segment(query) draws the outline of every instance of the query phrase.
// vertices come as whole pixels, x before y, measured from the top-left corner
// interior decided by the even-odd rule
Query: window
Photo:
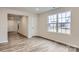
[[[54,15],[48,16],[49,20],[48,21],[48,31],[52,32],[56,32],[56,27],[57,15],[56,14]]]
[[[71,17],[71,12],[69,11],[67,12],[59,13],[54,15],[48,16],[48,31],[52,32],[65,33],[70,34],[70,29]]]

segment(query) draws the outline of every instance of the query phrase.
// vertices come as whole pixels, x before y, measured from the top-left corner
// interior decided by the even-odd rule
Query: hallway
[[[41,38],[35,37],[28,39],[27,38],[20,35],[14,32],[10,32],[12,33],[9,33],[9,43],[5,45],[0,45],[0,51],[7,52],[66,52],[70,51],[68,50],[68,46],[65,46],[52,41]]]

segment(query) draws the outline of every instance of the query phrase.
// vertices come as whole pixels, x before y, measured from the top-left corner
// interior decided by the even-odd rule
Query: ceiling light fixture
[[[37,8],[36,7],[36,11],[39,11],[41,9]]]

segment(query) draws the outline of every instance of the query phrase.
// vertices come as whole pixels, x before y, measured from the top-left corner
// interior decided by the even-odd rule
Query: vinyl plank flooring
[[[21,36],[18,34],[14,32],[10,33],[9,34],[9,40],[8,44],[2,45],[0,45],[0,52],[68,52],[69,50],[68,51],[69,47],[62,45],[52,41],[44,39],[44,38],[33,37],[29,39],[25,37]]]

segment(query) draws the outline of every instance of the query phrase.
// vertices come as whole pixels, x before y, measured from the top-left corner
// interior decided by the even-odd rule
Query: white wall
[[[35,14],[30,13],[26,12],[25,12],[14,10],[9,9],[5,8],[0,8],[0,43],[7,42],[8,42],[8,16],[7,18],[8,14],[10,14],[21,15],[28,16],[28,20],[30,20],[31,22],[31,20],[34,15],[37,19],[37,15]],[[32,36],[29,32],[31,31],[28,32],[28,37],[31,37]],[[30,25],[30,23],[27,24]],[[29,29],[30,29],[30,28],[29,27]],[[30,35],[31,36],[29,36],[29,35]]]
[[[57,41],[63,43],[76,47],[78,47],[79,49],[79,25],[78,27],[79,23],[79,8],[73,8],[75,7],[71,8],[66,8],[68,7],[64,8],[58,8],[54,10],[49,11],[45,13],[39,15],[39,17],[38,24],[39,22],[38,29],[39,31],[38,32],[39,34],[38,35],[49,39]],[[58,33],[49,32],[47,31],[48,29],[47,25],[48,27],[47,20],[48,20],[47,16],[53,14],[62,12],[66,12],[64,11],[71,11],[71,17],[72,15],[71,19],[72,23],[71,24],[71,34],[70,35]]]
[[[28,35],[28,17],[24,16],[20,19],[19,27],[19,31],[18,32],[23,35],[26,36]]]
[[[2,10],[4,9],[0,9],[0,43],[7,42],[8,42],[8,33],[7,35],[8,30],[8,26],[7,15],[5,14],[6,12]]]
[[[17,32],[17,23],[15,17],[9,17],[8,22],[8,32],[12,32],[13,31]]]
[[[38,22],[37,24],[38,20],[36,19],[39,19],[35,17],[37,16],[33,16],[31,21],[33,22],[31,24],[33,25],[31,27],[32,35],[35,36],[39,33],[36,32],[38,32],[37,27]],[[30,22],[30,21],[29,20],[29,22]]]
[[[29,17],[28,24],[29,24],[28,27],[28,32],[29,34],[28,35],[30,39],[32,36],[37,36],[38,32],[37,27],[38,23],[37,19],[38,20],[37,14],[36,16],[34,15],[31,17]]]

